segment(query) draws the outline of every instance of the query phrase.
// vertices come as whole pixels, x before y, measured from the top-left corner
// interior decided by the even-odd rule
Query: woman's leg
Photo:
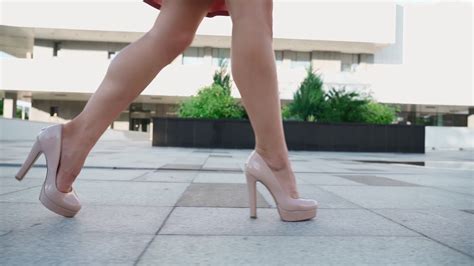
[[[163,68],[171,62],[191,44],[197,28],[204,17],[212,0],[166,0],[163,4],[160,12],[152,28],[139,39],[125,47],[111,62],[102,82],[97,90],[88,101],[82,112],[71,121],[64,124],[61,157],[57,180],[57,186],[60,191],[67,192],[84,165],[87,155],[107,128],[130,103],[140,94],[159,72]]]
[[[243,104],[247,112],[256,137],[256,150],[265,160],[290,195],[295,198],[299,197],[294,176],[288,156],[288,151],[285,140],[280,105],[275,59],[272,43],[273,34],[272,25],[272,15],[273,5],[272,0],[244,1],[240,0],[226,0],[226,4],[229,10],[233,25],[232,34],[231,64],[232,74],[241,95]]]

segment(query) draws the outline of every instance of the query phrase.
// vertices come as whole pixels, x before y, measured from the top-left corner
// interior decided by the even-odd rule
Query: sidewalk
[[[195,263],[221,265],[238,264],[329,264],[352,265],[363,264],[474,265],[474,165],[472,152],[431,152],[424,155],[400,154],[346,153],[291,151],[290,156],[297,180],[301,196],[319,200],[320,206],[317,218],[306,222],[290,223],[280,220],[271,195],[259,184],[257,219],[249,219],[248,198],[242,167],[251,150],[175,148],[169,147],[152,147],[149,141],[126,140],[122,141],[99,141],[90,154],[75,186],[84,208],[72,219],[61,217],[47,210],[37,200],[46,171],[44,156],[39,159],[22,182],[15,181],[14,176],[33,142],[0,142],[0,265],[101,264],[186,264]],[[378,160],[424,162],[426,166],[362,162],[357,160],[370,161]]]

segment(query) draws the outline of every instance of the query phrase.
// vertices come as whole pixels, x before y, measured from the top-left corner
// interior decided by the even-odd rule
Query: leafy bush
[[[387,105],[375,102],[376,101],[370,101],[364,106],[365,110],[363,113],[365,115],[364,120],[366,123],[377,124],[388,124],[393,123],[395,119],[397,114],[399,111],[397,108],[391,107]]]
[[[323,82],[319,75],[314,74],[311,67],[308,70],[306,77],[301,84],[299,89],[293,94],[293,102],[288,105],[285,115],[292,116],[301,120],[310,121],[316,117],[320,117],[324,112],[326,108],[325,94],[323,88]]]
[[[320,117],[320,121],[327,122],[364,122],[365,116],[365,106],[369,101],[361,96],[359,93],[352,91],[348,91],[344,88],[337,90],[333,88],[326,94],[326,101],[325,108]]]
[[[178,117],[189,118],[208,118],[212,119],[227,118],[243,118],[248,117],[244,108],[235,100],[231,97],[231,84],[230,75],[227,71],[226,64],[222,62],[219,70],[215,72],[213,79],[214,81],[212,85],[203,88],[199,90],[196,96],[193,96],[181,102],[178,109]]]
[[[214,84],[210,86],[205,87],[198,91],[197,96],[192,96],[188,99],[182,102],[179,107],[178,112],[178,117],[199,118],[210,118],[214,119],[225,118],[242,118],[244,114],[243,107],[239,105],[223,87],[219,85]]]
[[[349,91],[344,88],[338,89],[332,88],[326,93],[323,89],[323,82],[320,76],[315,74],[311,68],[309,68],[306,76],[299,88],[294,94],[293,102],[282,107],[282,113],[283,119],[290,120],[316,121],[325,122],[356,122],[378,124],[389,124],[394,121],[398,110],[383,104],[377,103],[369,96],[363,95],[355,91]]]

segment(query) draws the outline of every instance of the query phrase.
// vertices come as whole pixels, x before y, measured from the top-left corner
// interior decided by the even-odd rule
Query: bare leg
[[[160,12],[152,28],[138,40],[125,47],[112,61],[103,80],[98,89],[89,100],[81,113],[71,121],[64,125],[60,165],[58,170],[57,185],[60,191],[67,192],[80,172],[90,151],[107,128],[130,103],[140,94],[159,72],[163,68],[171,62],[191,44],[197,28],[207,12],[212,0],[169,0],[164,2]]]
[[[226,0],[233,23],[232,37],[231,62],[232,74],[241,95],[242,101],[249,116],[256,138],[256,150],[265,160],[290,195],[295,198],[299,197],[294,176],[288,156],[288,151],[285,140],[280,107],[280,101],[278,93],[278,85],[274,53],[272,43],[273,34],[272,25],[272,13],[273,5],[272,0],[244,1],[239,0]]]

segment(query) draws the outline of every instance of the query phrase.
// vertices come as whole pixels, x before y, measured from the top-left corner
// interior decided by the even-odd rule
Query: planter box
[[[425,127],[409,125],[380,125],[345,123],[320,123],[296,121],[284,121],[285,138],[289,150],[334,151],[361,152],[389,152],[412,153],[425,153]],[[253,149],[255,144],[255,137],[249,120],[225,119],[203,119],[185,118],[153,117],[153,131],[152,146],[167,146],[209,148],[226,148]]]

